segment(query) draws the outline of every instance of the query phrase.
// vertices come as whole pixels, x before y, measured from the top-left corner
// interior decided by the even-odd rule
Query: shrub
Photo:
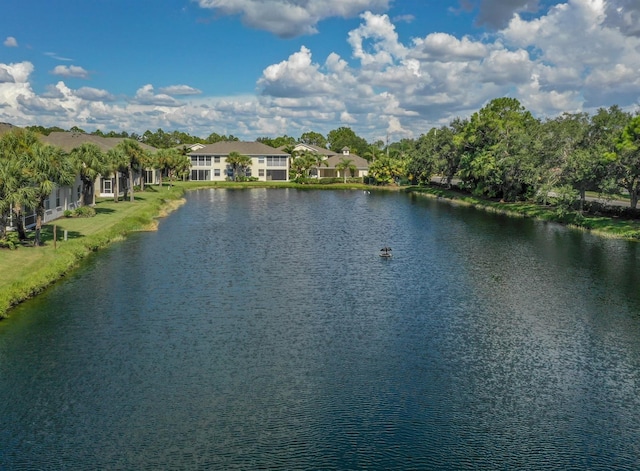
[[[68,218],[73,217],[73,211],[68,209],[64,211],[63,215]]]
[[[75,209],[74,214],[75,217],[92,217],[96,215],[96,212],[94,208],[89,206],[82,206]]]
[[[4,238],[0,239],[0,248],[7,248],[13,250],[19,247],[20,243],[19,236],[17,232],[7,232]]]

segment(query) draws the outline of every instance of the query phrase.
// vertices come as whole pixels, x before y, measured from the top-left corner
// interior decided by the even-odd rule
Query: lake
[[[286,469],[640,469],[640,244],[604,239],[549,223],[500,216],[403,193],[275,189],[190,191],[187,204],[161,221],[158,232],[138,233],[89,258],[77,271],[39,297],[20,306],[0,326],[0,469]],[[392,247],[392,259],[378,257],[383,246]]]

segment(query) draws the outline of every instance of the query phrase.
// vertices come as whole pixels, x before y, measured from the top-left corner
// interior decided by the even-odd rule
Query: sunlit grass
[[[79,261],[93,251],[100,249],[134,231],[147,230],[155,227],[155,217],[162,213],[162,208],[180,199],[184,189],[175,186],[170,190],[166,188],[136,193],[134,202],[125,201],[99,200],[95,206],[96,216],[89,218],[61,218],[43,227],[42,236],[45,245],[41,247],[24,246],[14,250],[0,250],[0,265],[2,272],[0,279],[0,319],[13,306],[41,291],[75,267]]]

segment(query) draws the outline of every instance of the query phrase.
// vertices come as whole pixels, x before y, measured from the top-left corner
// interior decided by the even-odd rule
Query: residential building
[[[247,176],[256,178],[260,181],[288,181],[289,175],[290,154],[259,142],[227,141],[222,141],[208,145],[187,154],[191,160],[191,169],[190,180],[195,181],[224,181],[233,177],[233,169],[227,163],[228,156],[233,152],[250,157],[252,162],[247,171]]]
[[[352,175],[348,173],[347,177],[361,178],[368,176],[369,163],[367,160],[355,154],[351,153],[349,147],[344,147],[341,152],[335,152],[328,149],[313,145],[297,143],[292,151],[300,153],[305,151],[320,154],[326,162],[326,165],[320,165],[309,170],[309,176],[313,178],[317,178],[320,172],[319,178],[335,178],[344,176],[336,168],[343,158],[349,159],[356,168]]]
[[[76,132],[52,132],[47,136],[43,136],[41,140],[46,143],[62,148],[65,152],[69,152],[85,143],[96,144],[103,152],[107,152],[115,147],[126,138],[106,137]],[[99,176],[95,183],[95,187],[98,191],[97,196],[106,197],[114,197],[115,178],[119,178],[119,183],[120,195],[128,188],[128,180],[127,175],[117,171],[117,175],[112,174],[104,176]],[[161,175],[159,170],[150,168],[134,176],[134,182],[139,185],[143,177],[146,184],[156,184],[160,182]],[[153,153],[158,150],[154,147],[150,146],[143,143],[138,143],[142,149]]]

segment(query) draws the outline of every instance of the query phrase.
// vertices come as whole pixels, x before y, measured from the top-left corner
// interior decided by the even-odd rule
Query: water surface
[[[403,194],[257,189],[253,190],[208,190],[189,193],[187,204],[161,222],[159,232],[138,234],[92,257],[81,269],[39,298],[20,306],[0,327],[0,469],[640,469],[640,305],[637,244],[601,239],[554,225],[487,214]],[[379,247],[392,246],[392,260],[379,258]]]

